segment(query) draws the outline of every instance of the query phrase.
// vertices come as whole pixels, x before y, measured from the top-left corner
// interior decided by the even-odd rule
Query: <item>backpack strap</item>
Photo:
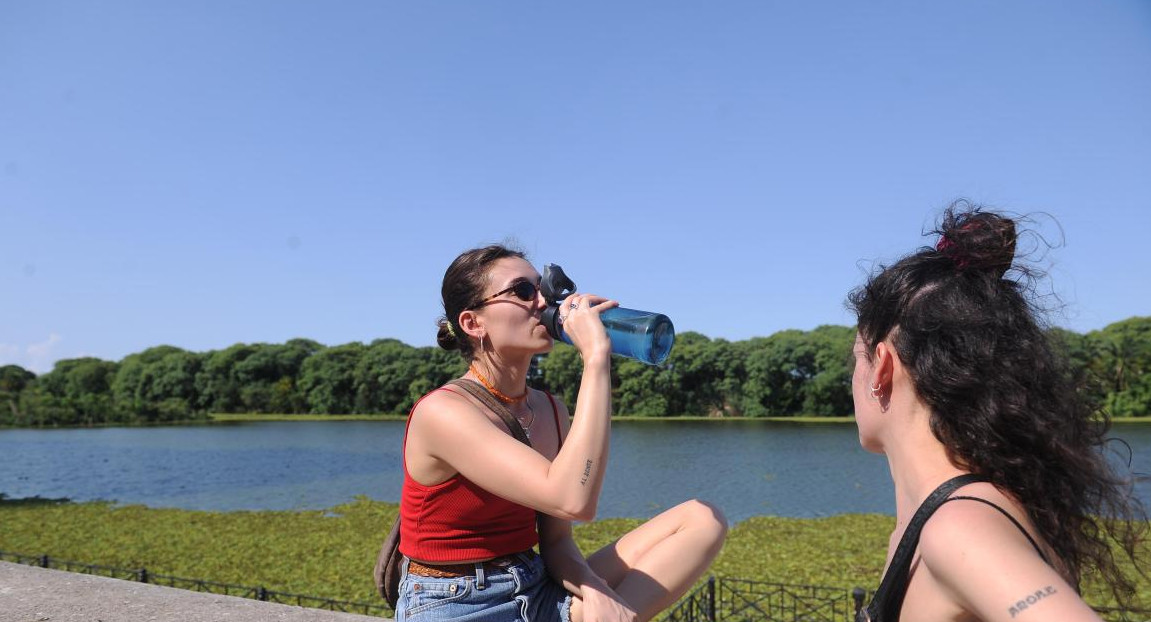
[[[530,447],[531,443],[522,425],[505,405],[499,401],[485,388],[477,382],[470,380],[459,378],[451,381],[446,384],[459,387],[480,401],[492,411],[499,416],[517,440]]]
[[[918,508],[908,525],[898,545],[879,587],[866,611],[867,618],[872,622],[894,622],[898,621],[909,580],[911,562],[919,541],[922,529],[926,522],[954,491],[963,486],[976,482],[987,481],[983,477],[973,474],[964,474],[950,479],[938,486]]]
[[[492,411],[499,415],[514,437],[523,444],[531,447],[531,442],[522,425],[514,416],[506,405],[499,401],[484,387],[477,382],[459,377],[446,384],[459,387],[479,400]],[[543,548],[542,532],[544,513],[536,510],[536,519],[537,536],[541,553]],[[555,412],[554,398],[552,404]]]

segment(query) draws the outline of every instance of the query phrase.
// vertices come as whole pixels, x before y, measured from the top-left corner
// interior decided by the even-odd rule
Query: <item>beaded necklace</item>
[[[522,395],[514,397],[508,396],[500,391],[487,380],[479,371],[474,364],[469,366],[469,370],[492,395],[502,402],[509,405],[525,401],[531,389],[526,389]],[[536,414],[531,406],[530,402],[526,402],[527,407],[531,417],[529,421],[525,422],[521,420],[519,416],[513,415],[523,428],[530,441],[530,429],[536,418]]]
[[[471,372],[489,392],[502,402],[509,404],[519,403],[525,401],[530,390],[525,389],[524,393],[518,396],[513,397],[505,394],[500,391],[487,380],[479,371],[473,363],[469,368]]]

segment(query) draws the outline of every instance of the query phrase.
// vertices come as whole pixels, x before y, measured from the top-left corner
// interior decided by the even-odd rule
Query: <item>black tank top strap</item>
[[[897,622],[898,620],[908,585],[912,558],[917,547],[924,524],[955,490],[972,483],[986,481],[983,477],[973,474],[964,474],[950,479],[938,486],[919,507],[911,519],[898,545],[879,587],[875,593],[869,606],[860,610],[857,616],[857,622]]]
[[[1043,551],[1036,541],[1017,519],[1000,506],[986,499],[969,496],[954,496],[945,500],[944,503],[957,500],[968,500],[980,502],[993,508],[1010,520],[1015,526],[1027,539],[1044,562],[1050,564],[1050,563]]]

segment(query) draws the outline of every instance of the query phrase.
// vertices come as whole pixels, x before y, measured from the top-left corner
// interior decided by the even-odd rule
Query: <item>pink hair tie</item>
[[[949,257],[956,264],[957,268],[961,270],[966,268],[969,263],[969,258],[965,257],[956,257],[959,253],[959,249],[956,244],[945,235],[942,234],[936,246],[937,251]],[[970,227],[971,222],[963,227],[966,228]]]

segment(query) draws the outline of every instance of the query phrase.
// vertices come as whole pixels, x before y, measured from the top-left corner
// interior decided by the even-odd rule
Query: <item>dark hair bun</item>
[[[977,271],[990,273],[1001,279],[1014,262],[1017,237],[1014,220],[996,214],[982,211],[977,207],[972,208],[965,202],[948,207],[937,233],[941,236],[935,249],[954,262],[958,269],[965,272]]]
[[[453,333],[447,318],[442,318],[436,322],[438,327],[437,338],[437,343],[442,349],[450,351],[459,349],[459,341]]]

